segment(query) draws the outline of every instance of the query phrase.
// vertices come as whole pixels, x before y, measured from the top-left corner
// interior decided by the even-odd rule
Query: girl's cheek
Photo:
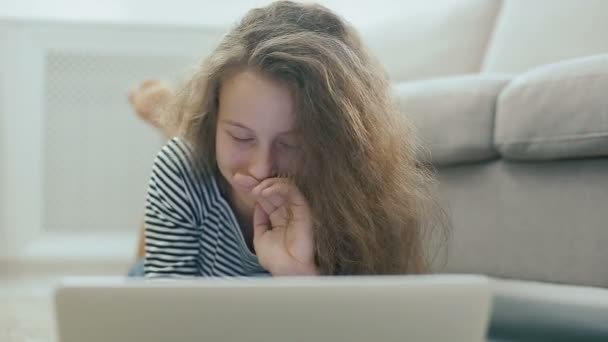
[[[220,147],[225,151],[226,162],[230,164],[231,168],[236,169],[241,169],[247,167],[248,156],[249,154],[248,149],[241,146],[240,147],[238,143],[228,142],[224,146]]]
[[[247,165],[247,160],[248,162],[247,153],[243,151],[237,149],[236,148],[231,155],[231,159],[230,161],[232,165],[236,168],[240,168],[238,169],[245,168]]]
[[[279,160],[279,172],[282,174],[295,174],[298,168],[299,162],[299,155],[297,155],[297,152],[291,152],[281,156]]]

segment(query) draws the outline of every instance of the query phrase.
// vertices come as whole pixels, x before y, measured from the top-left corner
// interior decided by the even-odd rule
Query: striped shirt
[[[174,138],[165,145],[155,158],[148,188],[145,214],[146,234],[146,254],[144,268],[146,277],[238,276],[248,276],[258,273],[267,273],[260,265],[256,256],[248,248],[232,208],[220,190],[216,176],[206,171],[200,172],[195,171],[190,151],[184,141]]]

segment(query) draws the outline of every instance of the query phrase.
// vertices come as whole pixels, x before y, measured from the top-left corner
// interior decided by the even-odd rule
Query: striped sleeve
[[[198,240],[201,232],[198,223],[201,217],[197,218],[200,206],[193,191],[195,181],[192,175],[192,167],[184,147],[177,139],[173,139],[161,150],[155,159],[148,187],[145,215],[146,231],[145,235],[146,253],[144,269],[146,277],[189,277],[198,275],[197,260],[199,251],[198,246]]]

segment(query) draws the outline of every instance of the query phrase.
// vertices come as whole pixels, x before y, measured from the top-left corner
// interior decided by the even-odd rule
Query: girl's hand
[[[283,178],[270,178],[259,182],[255,178],[237,173],[234,179],[236,183],[249,190],[256,200],[254,211],[253,223],[254,237],[253,241],[255,250],[261,265],[275,276],[286,275],[318,275],[314,260],[314,246],[311,211],[307,201],[295,185]]]

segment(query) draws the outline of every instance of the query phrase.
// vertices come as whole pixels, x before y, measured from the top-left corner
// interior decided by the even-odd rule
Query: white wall
[[[135,0],[53,0],[1,0],[0,5],[0,17],[58,20],[140,23],[205,26],[224,26],[229,25],[239,18],[250,8],[270,3],[271,0],[190,0],[157,1]],[[345,17],[360,29],[365,29],[387,18],[401,15],[406,7],[408,11],[422,11],[439,7],[446,6],[460,0],[436,0],[432,1],[416,0],[319,0],[317,1],[303,1],[321,3]]]

